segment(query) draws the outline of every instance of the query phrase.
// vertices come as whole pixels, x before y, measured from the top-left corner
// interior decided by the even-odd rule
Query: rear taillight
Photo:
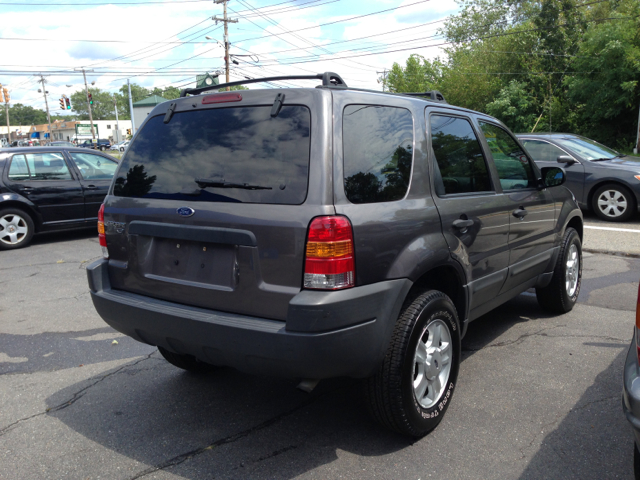
[[[99,235],[99,243],[102,249],[102,253],[104,258],[109,258],[107,247],[105,232],[104,219],[104,204],[102,204],[99,210],[98,215],[98,224],[97,226]]]
[[[333,290],[354,287],[355,279],[354,245],[352,227],[348,219],[342,216],[326,216],[313,219],[310,225],[307,239],[304,278],[304,288]]]
[[[637,300],[636,311],[636,342],[638,361],[640,365],[640,340],[638,337],[640,330],[640,284],[639,284]]]

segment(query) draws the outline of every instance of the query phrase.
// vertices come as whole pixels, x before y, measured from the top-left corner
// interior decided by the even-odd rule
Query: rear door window
[[[128,148],[115,179],[114,192],[115,196],[219,202],[236,202],[282,204],[300,204],[304,202],[307,192],[310,151],[310,111],[306,106],[284,105],[276,117],[270,117],[271,105],[265,106],[222,108],[175,113],[168,124],[164,124],[164,115],[151,117]]]
[[[434,163],[435,175],[434,181],[436,193],[440,196],[444,195],[493,191],[487,166],[479,141],[468,119],[435,114],[430,116],[432,147],[436,162]]]
[[[64,160],[62,153],[56,152],[50,153],[43,153],[20,155],[15,155],[12,160],[8,175],[10,179],[17,180],[71,180],[72,178],[69,170]]]
[[[413,150],[413,119],[410,111],[402,108],[370,105],[349,105],[344,108],[343,118],[344,185],[346,197],[353,203],[371,203],[393,201],[403,199],[409,187],[412,166]]]

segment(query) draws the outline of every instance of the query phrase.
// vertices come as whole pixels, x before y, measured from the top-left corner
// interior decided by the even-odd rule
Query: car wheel
[[[576,302],[580,291],[582,270],[582,255],[581,242],[578,234],[576,230],[570,227],[565,232],[556,264],[554,268],[552,279],[548,286],[540,288],[536,288],[536,294],[539,305],[544,309],[551,312],[560,313],[565,313],[571,311]]]
[[[449,405],[453,394],[460,363],[460,335],[456,310],[449,297],[442,292],[430,290],[405,303],[397,322],[385,358],[376,374],[365,381],[365,396],[370,414],[382,425],[400,433],[416,437],[423,437],[439,424]]]
[[[27,246],[30,242],[34,233],[34,223],[31,217],[22,210],[14,208],[7,208],[0,210],[0,250],[4,250],[21,248]]]
[[[190,355],[186,355],[174,353],[167,350],[162,347],[158,347],[158,349],[161,354],[168,362],[177,367],[193,373],[206,373],[215,370],[215,366],[201,361]]]
[[[100,149],[101,151],[105,151],[106,149],[106,147],[105,146],[101,146]]]
[[[120,149],[120,152],[124,152],[125,150],[124,146],[123,148],[122,146]]]
[[[630,219],[636,211],[636,200],[632,193],[625,187],[621,185],[610,183],[599,187],[594,193],[592,199],[592,207],[596,215],[600,218],[607,221],[620,222]]]

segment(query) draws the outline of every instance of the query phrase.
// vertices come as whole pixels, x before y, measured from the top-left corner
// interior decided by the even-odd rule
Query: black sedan
[[[80,148],[53,145],[46,147],[39,147],[0,149],[0,250],[20,248],[29,244],[34,233],[55,230],[95,227],[99,208],[107,192],[118,165],[117,161],[109,155]]]
[[[629,220],[637,213],[640,202],[640,157],[627,156],[587,138],[572,134],[550,133],[548,134],[521,134],[517,135],[536,164],[541,167],[562,165],[566,173],[566,186],[573,192],[581,208],[593,210],[595,214],[603,220],[619,222]]]

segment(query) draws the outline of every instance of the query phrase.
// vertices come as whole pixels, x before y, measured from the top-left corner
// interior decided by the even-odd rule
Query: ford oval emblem
[[[176,210],[177,214],[184,217],[189,217],[193,215],[194,215],[195,211],[193,208],[189,207],[181,207]]]

